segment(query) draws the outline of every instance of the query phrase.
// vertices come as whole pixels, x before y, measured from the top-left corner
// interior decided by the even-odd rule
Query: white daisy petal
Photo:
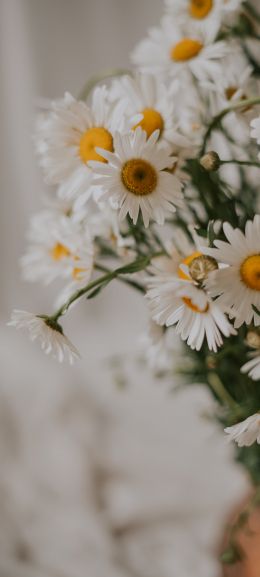
[[[260,443],[260,413],[256,413],[240,423],[237,424],[230,427],[225,428],[225,431],[229,436],[230,441],[235,441],[239,447],[248,446],[252,445],[256,440],[259,445]]]
[[[18,310],[14,310],[12,314],[11,321],[7,324],[16,328],[17,329],[23,329],[27,330],[32,341],[39,340],[42,349],[46,354],[50,354],[60,362],[61,362],[67,358],[71,365],[78,358],[80,357],[79,353],[75,347],[63,333],[62,327],[56,322],[52,321],[47,317],[39,316],[26,311]]]

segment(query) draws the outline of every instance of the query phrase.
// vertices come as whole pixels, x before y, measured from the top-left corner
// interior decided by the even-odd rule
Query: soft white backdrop
[[[128,54],[150,25],[156,24],[161,14],[162,3],[158,0],[20,0],[0,0],[0,70],[1,76],[0,121],[1,130],[0,149],[1,177],[0,249],[1,279],[0,304],[1,323],[0,344],[1,381],[0,392],[0,577],[79,577],[83,576],[184,577],[217,577],[220,571],[213,558],[227,512],[246,490],[246,482],[242,474],[231,462],[231,449],[226,446],[222,432],[204,417],[212,410],[211,401],[203,388],[193,387],[177,395],[152,380],[147,372],[132,363],[139,335],[145,327],[146,311],[142,299],[123,286],[109,287],[101,297],[72,311],[64,326],[85,359],[74,369],[62,368],[40,354],[24,337],[6,328],[5,323],[13,306],[44,313],[54,292],[21,282],[18,261],[24,250],[26,227],[31,214],[41,206],[43,183],[34,158],[32,136],[34,115],[41,98],[59,98],[66,89],[77,95],[88,77],[109,67],[129,66]],[[127,360],[128,387],[118,391],[105,359],[121,353]]]

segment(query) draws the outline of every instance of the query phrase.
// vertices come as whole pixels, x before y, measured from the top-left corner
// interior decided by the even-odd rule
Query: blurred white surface
[[[51,302],[51,291],[21,282],[18,260],[24,249],[24,237],[29,217],[40,205],[43,183],[34,158],[31,135],[36,102],[41,98],[59,97],[67,89],[77,95],[88,76],[107,67],[128,65],[128,53],[149,25],[155,24],[161,13],[161,1],[83,0],[0,0],[1,137],[0,144],[2,210],[0,216],[0,242],[1,276],[0,311],[3,324],[0,335],[0,576],[7,577],[110,577],[187,577],[218,577],[219,568],[213,558],[227,512],[246,490],[246,482],[242,474],[231,462],[231,449],[225,445],[222,431],[200,415],[210,410],[211,402],[204,388],[193,387],[175,395],[170,394],[131,360],[146,320],[145,307],[140,297],[119,286],[109,287],[101,297],[72,311],[65,325],[68,334],[80,349],[85,360],[74,369],[63,368],[46,358],[20,334],[4,326],[13,306],[43,313]],[[128,386],[119,392],[104,361],[112,354],[128,355]]]

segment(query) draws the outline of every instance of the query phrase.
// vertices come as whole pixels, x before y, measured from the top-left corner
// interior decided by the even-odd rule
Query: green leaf
[[[138,272],[146,268],[150,262],[151,258],[147,256],[142,256],[137,259],[133,262],[126,265],[122,267],[117,268],[114,272],[114,275],[117,276],[123,274],[132,274],[136,272]]]
[[[234,564],[237,562],[242,561],[244,557],[244,553],[241,548],[237,543],[233,543],[224,551],[220,558],[221,562],[225,564]]]

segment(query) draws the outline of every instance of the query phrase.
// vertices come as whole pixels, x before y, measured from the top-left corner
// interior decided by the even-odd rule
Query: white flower
[[[24,278],[29,281],[36,281],[41,280],[47,284],[58,278],[76,278],[80,276],[83,281],[87,283],[92,273],[93,265],[93,245],[89,229],[85,222],[75,222],[68,216],[61,214],[57,211],[53,210],[45,210],[40,213],[35,215],[32,219],[28,237],[30,241],[30,245],[27,254],[24,255],[21,260]]]
[[[92,237],[100,241],[110,244],[112,250],[116,252],[121,258],[130,258],[134,260],[136,255],[134,238],[128,234],[126,235],[128,231],[127,227],[123,227],[119,220],[117,212],[114,210],[106,203],[99,202],[96,206],[96,211],[88,217],[88,222]],[[98,247],[99,243],[97,243]]]
[[[260,145],[260,115],[259,117],[252,120],[250,124],[250,125],[252,129],[250,134],[252,138],[256,139],[258,145]],[[260,159],[260,151],[258,154],[258,158]]]
[[[203,252],[213,257],[219,262],[227,266],[211,273],[208,278],[207,285],[211,295],[215,297],[219,295],[218,302],[219,306],[223,306],[225,310],[230,309],[230,315],[236,319],[234,325],[236,329],[244,323],[249,324],[253,321],[256,326],[260,325],[260,316],[253,310],[252,305],[260,310],[260,215],[256,215],[253,221],[247,221],[244,235],[241,230],[235,229],[228,223],[223,223],[223,229],[228,242],[217,240],[214,241],[216,248],[211,249],[207,248],[203,248]]]
[[[176,360],[180,355],[180,351],[179,340],[175,333],[174,329],[169,328],[166,330],[161,326],[154,322],[150,321],[147,331],[141,338],[140,341],[143,355],[150,369],[157,373],[173,370]]]
[[[219,74],[220,69],[218,62],[227,52],[226,44],[222,41],[214,42],[216,33],[215,27],[209,24],[204,30],[195,30],[192,26],[184,29],[176,24],[173,18],[166,16],[162,20],[161,27],[151,28],[148,38],[144,39],[135,49],[132,56],[133,62],[144,72],[155,74],[165,74],[166,77],[175,77],[184,73],[189,73],[191,77],[195,77],[200,83],[208,79],[214,83]],[[188,78],[187,75],[181,79],[186,90],[189,88]]]
[[[259,445],[260,443],[260,413],[256,413],[245,420],[237,424],[230,427],[225,428],[225,432],[230,435],[230,440],[236,442],[239,447],[248,446],[252,445],[256,440]]]
[[[149,226],[149,221],[152,217],[158,224],[163,224],[167,213],[176,211],[175,205],[183,207],[182,187],[180,182],[175,176],[164,170],[171,167],[174,163],[175,159],[168,154],[164,149],[160,149],[156,142],[159,136],[159,131],[154,131],[147,141],[145,132],[139,126],[135,131],[122,135],[116,133],[114,139],[114,153],[100,149],[96,149],[107,159],[108,164],[93,161],[90,163],[95,173],[94,182],[102,187],[102,200],[108,200],[113,208],[119,209],[119,219],[124,219],[128,213],[135,225],[140,211],[142,215],[145,227]]]
[[[150,305],[153,320],[159,324],[168,326],[176,325],[176,331],[187,344],[193,349],[200,350],[205,337],[207,341],[209,349],[216,352],[218,347],[223,344],[221,333],[227,337],[235,333],[234,329],[218,306],[210,299],[203,289],[198,288],[189,280],[179,280],[172,275],[163,275],[152,278],[148,282],[148,288],[147,297],[150,301]]]
[[[29,312],[20,310],[14,310],[12,314],[11,320],[8,324],[9,326],[13,326],[17,329],[24,329],[28,330],[30,339],[33,341],[38,339],[40,342],[42,350],[47,354],[52,353],[52,356],[60,362],[67,358],[71,364],[80,356],[78,351],[70,341],[63,333],[61,325],[49,318],[44,316],[39,316]]]
[[[91,196],[91,170],[88,165],[89,160],[98,160],[106,162],[95,150],[97,146],[113,151],[113,134],[116,129],[120,130],[123,122],[123,114],[121,104],[114,106],[108,99],[107,89],[103,86],[95,88],[90,106],[83,102],[76,100],[67,92],[63,99],[53,103],[52,110],[47,117],[39,121],[38,126],[36,144],[40,159],[40,163],[44,170],[47,182],[54,185],[59,185],[59,194],[64,198],[69,198],[77,196],[82,193]]]
[[[259,352],[255,352],[250,356],[254,357],[242,366],[241,371],[243,373],[248,373],[249,376],[254,380],[259,380],[260,378],[260,356]]]
[[[165,4],[169,11],[175,18],[179,18],[180,22],[192,22],[193,26],[202,28],[208,26],[209,23],[214,23],[217,31],[219,28],[223,19],[227,17],[227,12],[235,12],[240,6],[243,0],[165,0]]]
[[[135,77],[125,76],[115,80],[112,88],[113,96],[116,100],[125,102],[125,107],[128,118],[129,130],[139,126],[146,131],[148,138],[157,129],[160,133],[159,140],[162,144],[165,142],[171,145],[186,147],[193,145],[190,137],[181,134],[180,129],[182,112],[184,107],[180,108],[178,100],[180,87],[178,82],[173,83],[168,88],[165,83],[158,80],[157,76],[138,73]]]

